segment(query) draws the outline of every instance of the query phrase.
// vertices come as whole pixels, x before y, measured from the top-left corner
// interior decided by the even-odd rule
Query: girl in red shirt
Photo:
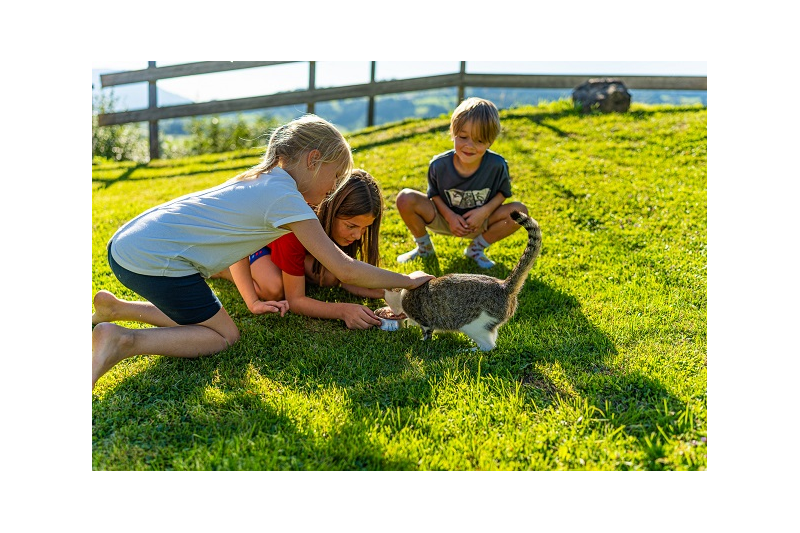
[[[306,282],[325,287],[340,286],[355,295],[367,298],[384,298],[383,289],[370,289],[348,284],[343,284],[315,258],[309,254],[294,234],[290,232],[250,256],[250,268],[255,290],[259,297],[266,300],[288,300],[290,311],[310,317],[343,320],[349,329],[367,329],[373,326],[380,326],[381,322],[371,309],[364,305],[340,302],[324,302],[306,296]],[[327,235],[350,257],[378,267],[380,259],[378,238],[383,211],[382,195],[376,180],[367,172],[361,169],[354,169],[349,177],[318,206],[317,215]],[[226,270],[214,276],[231,280],[230,273]]]

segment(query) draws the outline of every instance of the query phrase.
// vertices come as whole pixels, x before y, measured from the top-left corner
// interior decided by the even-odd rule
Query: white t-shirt
[[[147,210],[121,227],[111,239],[111,255],[122,267],[142,275],[177,277],[199,273],[207,278],[249,255],[290,231],[279,227],[293,222],[318,218],[300,193],[293,178],[281,168],[276,168],[253,179],[244,181],[230,181],[202,191],[191,193]]]

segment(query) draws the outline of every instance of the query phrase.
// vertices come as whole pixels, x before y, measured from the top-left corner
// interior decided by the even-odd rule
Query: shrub
[[[92,156],[116,161],[127,160],[144,162],[148,160],[148,141],[143,129],[139,124],[127,124],[98,127],[98,114],[111,113],[116,110],[117,100],[112,90],[112,93],[93,95],[92,104]]]
[[[189,155],[199,155],[237,150],[266,144],[268,136],[272,129],[279,125],[277,119],[264,115],[247,118],[240,114],[234,118],[214,116],[210,117],[192,118],[187,125],[189,137],[186,144],[186,148]]]
[[[247,116],[239,114],[235,118],[214,116],[196,117],[191,118],[185,127],[186,135],[165,135],[162,130],[160,141],[161,159],[167,159],[237,150],[266,144],[268,135],[279,123],[278,119],[265,115],[253,115]],[[98,127],[98,115],[117,111],[118,98],[112,93],[93,95],[92,108],[92,152],[93,160],[97,158],[105,160],[147,162],[149,158],[149,141],[146,127],[140,124],[128,124]]]

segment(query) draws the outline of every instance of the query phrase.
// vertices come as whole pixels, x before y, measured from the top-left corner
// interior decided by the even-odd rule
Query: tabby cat
[[[384,299],[395,314],[406,314],[410,323],[421,326],[424,340],[430,339],[434,331],[461,331],[473,340],[483,352],[495,348],[499,327],[508,321],[515,312],[518,304],[517,297],[541,249],[541,231],[537,222],[525,214],[515,210],[510,216],[528,231],[527,245],[519,261],[505,280],[478,274],[452,273],[434,279],[412,290],[386,290]]]

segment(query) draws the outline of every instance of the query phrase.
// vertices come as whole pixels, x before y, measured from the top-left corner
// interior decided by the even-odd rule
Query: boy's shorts
[[[119,265],[112,257],[109,245],[108,260],[114,274],[123,285],[132,290],[153,304],[166,315],[180,325],[199,324],[213,317],[223,306],[204,279],[199,273],[190,276],[174,277],[141,275],[130,271]]]
[[[453,235],[448,223],[438,210],[434,206],[436,215],[433,221],[425,226],[436,234]],[[488,217],[483,223],[481,228],[477,231],[464,236],[463,238],[473,239],[485,232],[488,228]]]

